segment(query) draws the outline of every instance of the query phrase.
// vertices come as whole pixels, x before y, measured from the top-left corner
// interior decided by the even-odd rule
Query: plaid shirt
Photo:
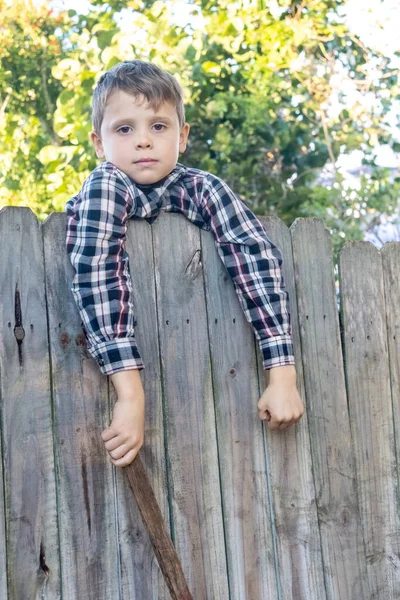
[[[290,318],[287,308],[287,297],[281,272],[282,261],[280,252],[267,237],[260,222],[221,179],[207,172],[177,164],[168,176],[153,185],[139,185],[110,162],[103,162],[86,179],[80,192],[66,203],[68,218],[66,244],[70,260],[75,272],[71,289],[81,317],[89,354],[96,360],[102,373],[109,375],[127,369],[142,369],[144,365],[136,345],[134,329],[135,321],[128,256],[124,249],[128,219],[146,219],[149,223],[153,222],[161,211],[181,213],[197,226],[213,233],[217,251],[231,277],[246,318],[253,328],[262,353],[264,369],[294,363]]]

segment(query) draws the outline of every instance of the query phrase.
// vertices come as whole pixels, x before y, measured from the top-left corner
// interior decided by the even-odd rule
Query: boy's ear
[[[105,156],[104,150],[102,142],[100,138],[96,133],[97,132],[93,131],[90,134],[91,140],[93,145],[95,149],[96,154],[98,158],[104,158]]]
[[[180,132],[179,145],[179,152],[183,153],[186,149],[187,141],[189,134],[190,130],[190,126],[187,122],[183,127]]]

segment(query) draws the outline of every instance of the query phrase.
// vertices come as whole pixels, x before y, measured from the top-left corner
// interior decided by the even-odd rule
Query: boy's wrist
[[[144,405],[145,400],[144,393],[139,393],[133,394],[132,393],[128,394],[118,395],[117,402],[121,404],[133,404],[138,405],[136,404],[141,403]]]
[[[129,401],[135,400],[139,395],[143,395],[143,387],[140,375],[140,369],[127,369],[129,370],[120,371],[111,375],[110,377],[118,397],[118,400]]]
[[[269,375],[269,383],[275,383],[296,384],[296,371],[294,365],[290,364],[291,365],[285,365],[277,366],[272,368],[268,371]]]

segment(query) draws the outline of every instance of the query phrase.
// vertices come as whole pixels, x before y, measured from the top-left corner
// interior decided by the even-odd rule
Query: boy
[[[262,352],[264,369],[270,369],[270,383],[258,402],[259,418],[269,421],[270,429],[282,429],[299,421],[304,411],[296,386],[296,377],[286,293],[280,269],[282,260],[279,250],[270,242],[257,218],[218,177],[198,169],[187,168],[177,162],[179,152],[185,151],[190,127],[185,121],[182,90],[173,76],[150,63],[134,60],[119,63],[101,77],[94,91],[92,106],[93,129],[91,139],[98,158],[107,159],[88,176],[80,192],[66,204],[68,219],[66,245],[75,273],[72,289],[81,317],[90,355],[97,361],[103,374],[110,375],[117,394],[111,425],[101,435],[113,464],[122,467],[132,462],[143,443],[145,398],[139,372],[144,366],[135,343],[134,320],[128,259],[123,247],[129,218],[143,218],[150,222],[154,221],[161,210],[180,212],[200,228],[212,231],[218,252],[234,282],[236,291],[247,320],[252,324]]]

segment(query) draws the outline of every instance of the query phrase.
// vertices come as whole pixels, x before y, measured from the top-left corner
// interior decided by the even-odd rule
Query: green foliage
[[[192,130],[183,163],[214,172],[225,179],[256,214],[277,214],[289,224],[298,216],[321,216],[333,234],[336,249],[347,239],[361,239],[364,230],[379,222],[380,214],[395,211],[399,192],[399,181],[390,182],[389,172],[375,167],[374,149],[378,143],[391,143],[385,119],[395,97],[399,95],[398,78],[385,57],[365,47],[344,25],[338,16],[341,0],[315,0],[309,3],[287,0],[257,2],[192,0],[187,24],[177,26],[174,11],[179,14],[178,2],[129,0],[92,1],[90,13],[81,16],[72,10],[54,15],[46,2],[39,7],[30,0],[0,0],[6,24],[0,30],[0,144],[5,150],[0,155],[0,204],[30,205],[42,219],[54,210],[62,210],[66,200],[77,192],[86,176],[98,163],[89,141],[92,88],[103,71],[122,60],[136,57],[152,61],[176,75],[185,88],[187,118]],[[359,189],[348,189],[341,173],[333,169],[338,156],[355,149],[362,149],[372,175],[363,178]],[[352,105],[342,91],[350,81],[357,94]],[[362,105],[360,98],[373,92],[376,101],[371,109]],[[329,182],[322,185],[320,175],[328,166],[333,174]],[[341,108],[334,111],[334,97]]]

